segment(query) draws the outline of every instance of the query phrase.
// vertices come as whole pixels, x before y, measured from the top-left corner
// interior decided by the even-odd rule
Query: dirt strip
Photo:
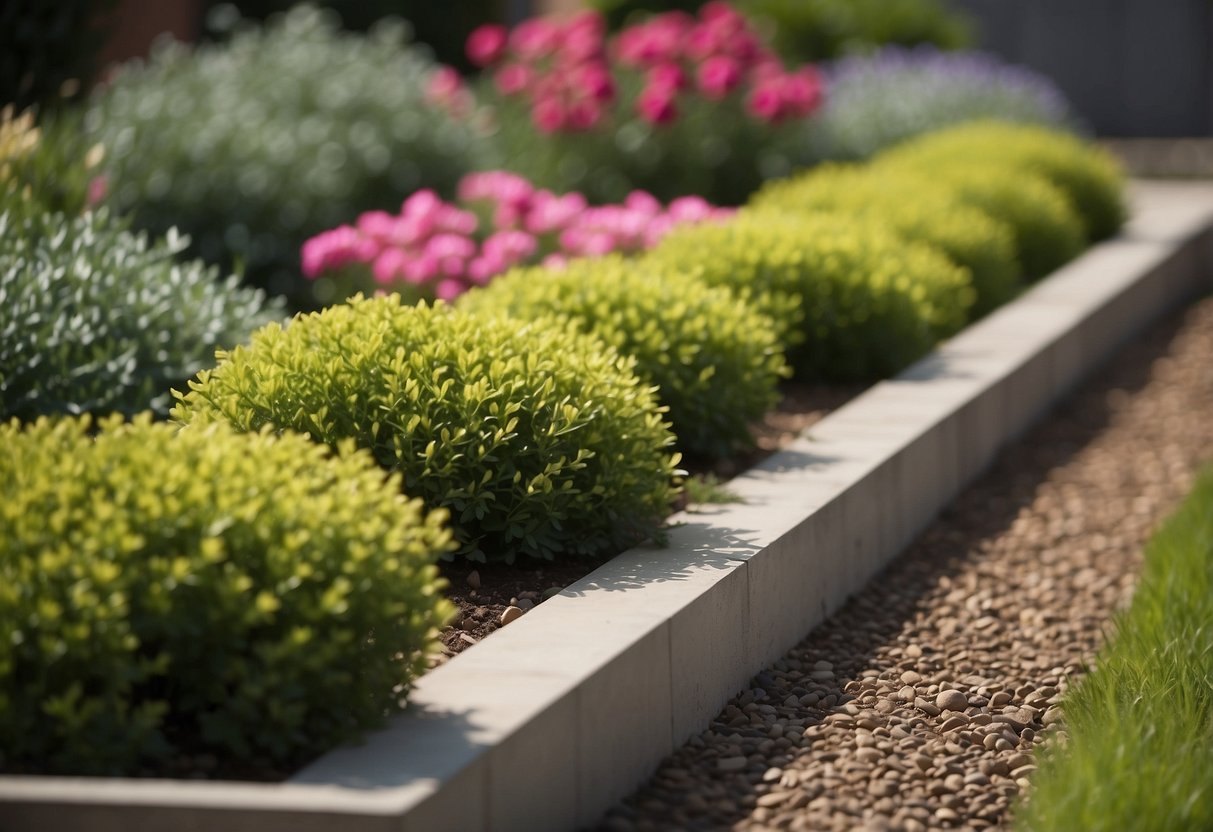
[[[1200,463],[1213,458],[1213,300],[1206,300],[1133,342],[1100,375],[1003,456],[988,475],[964,494],[901,559],[728,704],[709,727],[664,761],[650,782],[606,815],[603,830],[687,829],[904,830],[1001,827],[1010,824],[1009,810],[1034,769],[1032,751],[1046,737],[1065,742],[1055,702],[1101,643],[1111,614],[1131,597],[1145,539],[1186,492]]]

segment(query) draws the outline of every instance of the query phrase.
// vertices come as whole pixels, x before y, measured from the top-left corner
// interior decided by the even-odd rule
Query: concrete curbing
[[[789,447],[733,481],[730,487],[746,502],[675,516],[667,548],[638,547],[619,556],[487,640],[417,681],[408,710],[359,746],[334,750],[283,784],[0,776],[0,828],[7,830],[242,830],[367,831],[570,829],[591,823],[649,774],[663,757],[704,726],[754,674],[779,657],[897,555],[995,454],[1119,345],[1167,309],[1213,284],[1213,185],[1135,183],[1133,219],[1119,237],[1094,248],[896,377],[877,385],[816,425]]]

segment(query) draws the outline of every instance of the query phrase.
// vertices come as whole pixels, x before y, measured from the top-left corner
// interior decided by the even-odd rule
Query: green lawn
[[[1160,530],[1147,547],[1144,577],[1129,610],[1118,620],[1115,632],[1093,671],[1062,703],[1070,742],[1065,746],[1047,745],[1027,803],[1017,811],[1017,830],[1213,830],[1213,473],[1207,471],[1179,511]]]

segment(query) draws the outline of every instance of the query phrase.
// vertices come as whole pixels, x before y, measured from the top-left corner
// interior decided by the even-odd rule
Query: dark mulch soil
[[[462,560],[442,565],[442,573],[449,583],[447,597],[457,605],[459,612],[453,624],[441,633],[443,651],[431,661],[435,666],[473,645],[502,626],[502,615],[510,605],[529,609],[592,571],[611,558],[606,556],[595,559],[582,558],[566,561],[505,564],[474,564]],[[747,469],[791,442],[802,431],[862,391],[865,385],[829,385],[789,382],[782,386],[780,404],[751,427],[755,442],[753,449],[724,460],[687,459],[684,466],[691,474],[712,474],[725,480]]]

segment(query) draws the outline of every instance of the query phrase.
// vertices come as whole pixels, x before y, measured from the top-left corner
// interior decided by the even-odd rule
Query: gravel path
[[[732,700],[709,727],[664,761],[650,782],[608,814],[601,828],[612,830],[691,829],[876,829],[993,828],[1009,824],[1009,809],[1033,772],[1033,748],[1048,736],[1064,742],[1055,702],[1100,644],[1111,613],[1131,597],[1144,540],[1187,491],[1198,463],[1213,457],[1213,300],[1206,300],[1134,342],[1096,379],[998,461],[993,471],[968,490],[891,569]]]

